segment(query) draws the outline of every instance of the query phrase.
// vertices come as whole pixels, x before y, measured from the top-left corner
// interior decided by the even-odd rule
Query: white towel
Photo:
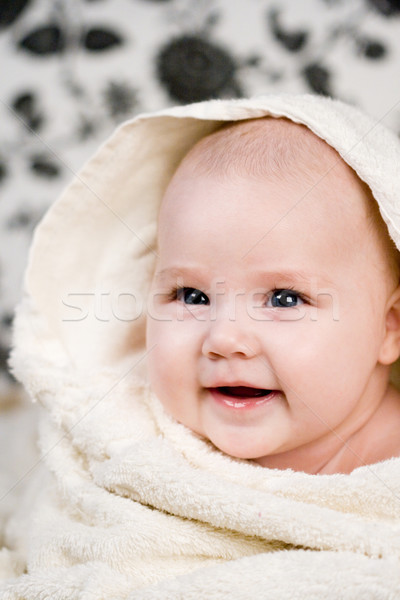
[[[92,158],[46,215],[36,232],[25,281],[25,297],[18,310],[12,363],[16,374],[43,409],[40,438],[43,465],[35,483],[7,525],[0,564],[5,566],[0,596],[3,600],[198,599],[244,598],[303,599],[400,599],[400,458],[356,469],[349,475],[313,475],[287,470],[271,470],[225,455],[167,415],[146,382],[144,334],[146,297],[154,266],[157,213],[162,193],[180,159],[196,141],[224,122],[267,115],[282,116],[304,124],[334,147],[372,190],[395,243],[400,247],[400,143],[394,135],[353,108],[327,98],[284,95],[232,101],[212,101],[146,115],[124,124]],[[120,302],[129,293],[137,300],[128,319]],[[26,573],[19,575],[22,563],[26,564]]]

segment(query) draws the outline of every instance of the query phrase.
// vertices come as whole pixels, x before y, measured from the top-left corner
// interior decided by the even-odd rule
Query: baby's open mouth
[[[211,388],[211,390],[232,398],[243,399],[259,398],[264,397],[272,393],[275,390],[264,389],[260,388],[256,388],[245,386],[222,386],[220,387]]]
[[[271,401],[280,397],[281,392],[278,390],[239,385],[237,386],[220,386],[208,388],[214,401],[219,405],[225,407],[225,409],[237,411],[250,410],[256,410],[265,405],[269,405]]]

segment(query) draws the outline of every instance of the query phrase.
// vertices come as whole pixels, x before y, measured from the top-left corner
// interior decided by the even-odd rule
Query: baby
[[[230,456],[253,460],[265,467],[303,471],[313,474],[350,473],[354,468],[400,455],[400,394],[389,382],[390,368],[400,355],[400,291],[397,252],[370,191],[333,148],[302,125],[269,117],[225,125],[196,144],[182,161],[169,184],[162,201],[158,230],[158,259],[152,287],[153,301],[147,324],[148,357],[150,384],[168,413]]]

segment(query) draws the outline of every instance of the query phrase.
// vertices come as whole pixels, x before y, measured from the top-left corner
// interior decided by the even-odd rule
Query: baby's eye
[[[293,290],[285,289],[276,289],[272,294],[268,301],[267,306],[271,307],[279,307],[284,308],[295,307],[299,305],[304,303],[304,302],[299,293]]]
[[[182,302],[189,305],[209,305],[209,299],[206,294],[200,290],[195,288],[185,287],[177,290],[176,295],[177,299]]]

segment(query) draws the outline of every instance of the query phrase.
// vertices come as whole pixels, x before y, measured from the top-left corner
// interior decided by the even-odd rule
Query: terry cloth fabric
[[[393,240],[400,248],[400,143],[394,135],[350,106],[322,97],[284,95],[232,101],[212,101],[145,115],[123,124],[87,164],[47,214],[36,231],[25,280],[25,296],[16,316],[13,369],[42,410],[40,440],[43,468],[21,506],[8,521],[1,558],[5,573],[0,593],[1,600],[227,599],[400,599],[400,457],[357,469],[349,475],[313,475],[287,470],[271,470],[227,456],[165,414],[146,383],[144,334],[146,297],[155,262],[156,223],[161,195],[181,158],[201,138],[227,121],[279,115],[307,126],[336,149],[373,192]],[[26,573],[17,575],[24,563]]]

